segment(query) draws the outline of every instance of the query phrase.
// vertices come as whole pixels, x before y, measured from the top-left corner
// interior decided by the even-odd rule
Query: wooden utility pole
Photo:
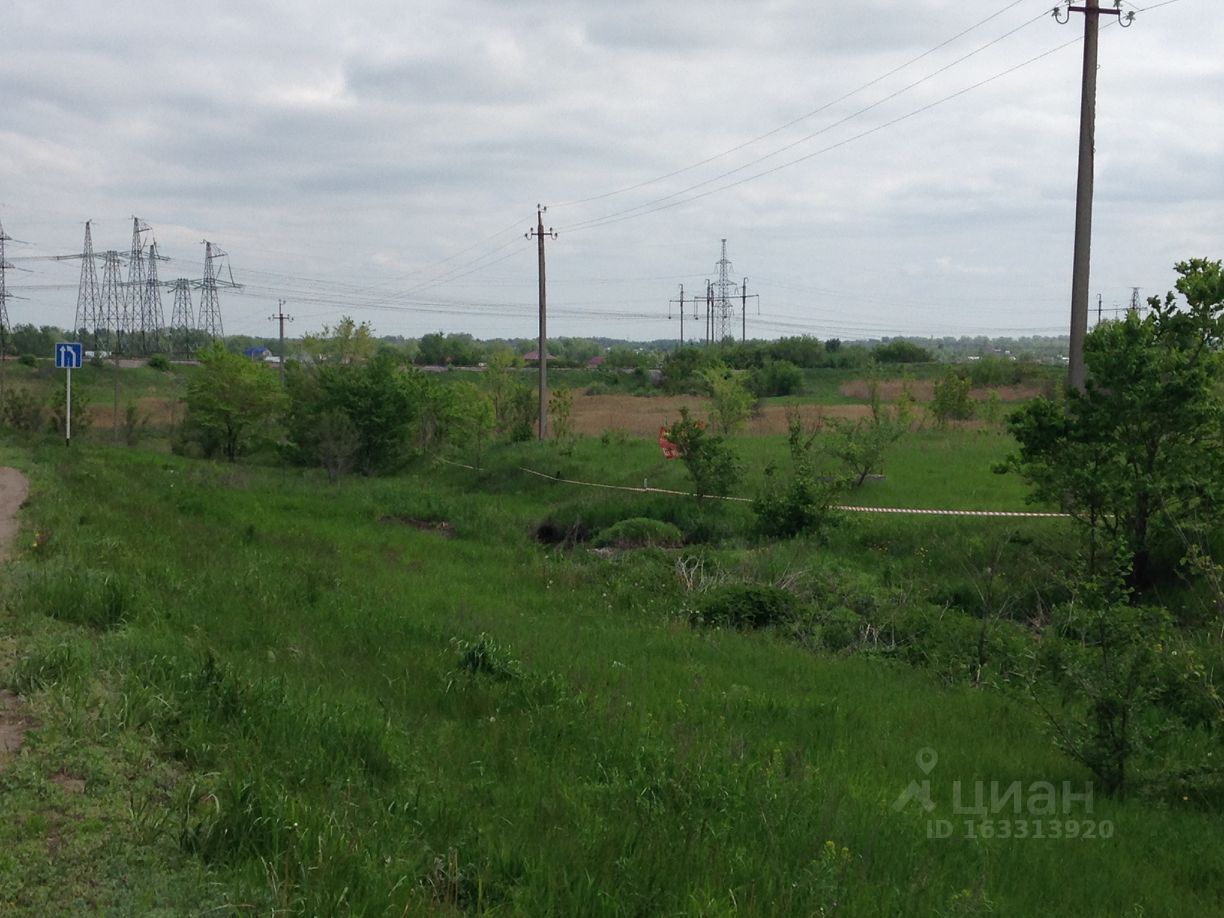
[[[706,310],[706,319],[705,340],[706,346],[710,345],[713,339],[713,290],[711,282],[707,279]]]
[[[1087,330],[1094,175],[1094,143],[1100,15],[1115,15],[1126,26],[1133,20],[1133,12],[1124,19],[1119,8],[1101,10],[1098,0],[1085,0],[1085,6],[1068,6],[1067,19],[1071,12],[1083,13],[1085,26],[1081,102],[1081,108],[1071,311],[1068,386],[1083,391],[1087,377],[1083,349]],[[1054,16],[1060,22],[1066,21],[1055,7]]]
[[[526,238],[536,237],[538,241],[539,329],[538,355],[539,359],[539,440],[547,440],[547,412],[548,402],[547,367],[546,285],[545,256],[545,246],[544,241],[546,236],[556,239],[557,235],[550,226],[546,233],[542,221],[542,215],[548,208],[537,205],[537,227],[526,234]]]
[[[293,322],[293,317],[284,314],[283,309],[286,301],[282,299],[278,299],[278,313],[269,317],[270,321],[279,321],[279,375],[282,388],[285,386],[285,362],[286,358],[285,349],[285,340],[284,329],[286,321]]]
[[[746,290],[748,278],[745,276],[742,281],[741,286],[741,296],[742,326],[741,343],[746,342],[746,303],[747,295]]]
[[[679,300],[669,300],[669,320],[670,318],[670,304],[678,302],[680,311],[679,315],[680,323],[680,347],[684,347],[684,313],[685,297],[683,283],[679,288]]]

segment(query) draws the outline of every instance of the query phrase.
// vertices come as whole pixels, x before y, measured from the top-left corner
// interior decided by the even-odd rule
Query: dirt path
[[[16,469],[0,466],[0,563],[8,558],[10,545],[15,538],[18,530],[17,513],[28,494],[28,482],[24,474]]]
[[[18,528],[17,514],[28,493],[28,482],[24,474],[13,468],[0,467],[0,564],[7,559],[11,545],[16,536]],[[0,770],[8,759],[19,751],[26,732],[38,724],[22,712],[23,704],[17,696],[6,690],[0,690]]]

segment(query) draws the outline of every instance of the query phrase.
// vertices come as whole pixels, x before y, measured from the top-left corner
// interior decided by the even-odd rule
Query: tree
[[[344,316],[334,328],[324,325],[320,333],[303,336],[303,347],[311,357],[325,363],[334,364],[348,364],[367,360],[373,356],[377,348],[370,323],[365,321],[358,324],[350,316]]]
[[[968,420],[974,416],[974,405],[970,396],[971,381],[967,375],[962,375],[950,366],[941,379],[935,382],[930,410],[935,417],[938,425],[942,428],[951,420]]]
[[[322,367],[319,372],[319,406],[321,410],[339,409],[347,415],[357,431],[356,465],[366,475],[393,470],[407,458],[411,448],[412,435],[419,421],[422,407],[427,397],[428,385],[422,373],[403,366],[394,354],[381,352],[365,363]]]
[[[854,488],[861,487],[869,475],[881,472],[886,451],[909,430],[912,413],[912,398],[907,384],[893,406],[884,405],[880,396],[878,378],[872,378],[870,382],[870,417],[858,420],[834,419],[831,423],[832,432],[825,449],[841,462],[849,477],[849,482]]]
[[[723,437],[708,435],[704,422],[691,418],[688,407],[681,407],[681,418],[667,429],[667,438],[679,447],[681,458],[693,480],[697,500],[709,495],[722,496],[727,494],[739,478],[740,467]]]
[[[550,393],[548,409],[553,437],[565,448],[572,448],[572,441],[575,435],[573,418],[574,404],[574,398],[572,390],[566,387],[558,387]]]
[[[1132,588],[1149,586],[1153,577],[1153,551],[1160,537],[1174,531],[1205,536],[1206,521],[1216,519],[1224,493],[1224,407],[1221,338],[1224,333],[1224,279],[1220,263],[1198,259],[1177,264],[1177,288],[1187,303],[1182,309],[1171,291],[1163,301],[1152,297],[1148,314],[1100,324],[1085,339],[1085,360],[1089,375],[1084,391],[1068,390],[1059,400],[1037,399],[1008,419],[1020,451],[1008,461],[1033,485],[1033,499],[1058,503],[1088,529],[1093,558],[1102,554],[1097,543],[1101,536],[1126,550],[1126,577]]]
[[[804,534],[818,533],[830,522],[832,502],[849,483],[839,478],[817,476],[815,448],[822,427],[818,424],[811,429],[805,428],[797,405],[787,409],[788,443],[792,467],[790,480],[783,482],[772,464],[765,469],[767,487],[752,505],[760,529],[765,536],[788,538]]]
[[[188,385],[183,435],[189,441],[196,442],[206,456],[222,455],[231,462],[262,441],[271,440],[277,431],[279,417],[287,401],[275,375],[264,366],[227,351],[219,341],[198,352],[201,368]]]
[[[707,386],[711,399],[710,421],[721,436],[727,436],[737,431],[748,419],[755,399],[745,384],[743,371],[733,371],[722,365],[705,369],[701,374]]]
[[[538,401],[535,390],[523,381],[520,375],[515,372],[514,367],[517,357],[508,349],[498,349],[492,353],[484,376],[485,390],[492,405],[494,420],[493,434],[515,442],[532,439],[538,414]]]

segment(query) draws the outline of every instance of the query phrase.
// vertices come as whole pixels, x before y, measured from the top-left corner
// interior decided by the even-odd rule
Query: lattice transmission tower
[[[186,278],[177,278],[168,285],[173,289],[174,296],[169,333],[171,350],[176,354],[185,355],[191,352],[195,328],[195,320],[191,294],[192,282]]]
[[[133,230],[128,262],[128,277],[124,288],[125,310],[124,332],[130,332],[135,340],[128,348],[132,350],[139,350],[139,333],[143,333],[143,319],[145,311],[146,281],[143,234],[149,230],[148,224],[133,216]]]
[[[101,312],[99,288],[91,230],[91,221],[86,221],[83,249],[79,257],[81,261],[81,270],[76,311],[74,317],[74,330],[93,333],[95,348],[97,344],[98,330],[104,326],[104,320]]]
[[[156,241],[151,239],[148,248],[145,287],[145,291],[142,301],[143,311],[139,320],[139,330],[142,353],[153,353],[161,350],[163,345],[164,323],[161,292],[161,284],[158,277],[157,261],[169,259],[159,254]]]
[[[6,259],[5,244],[13,238],[8,236],[0,223],[0,360],[4,359],[7,349],[10,328],[10,324],[7,309],[7,300],[13,296],[7,287],[7,271],[13,267]]]
[[[199,329],[210,341],[223,337],[223,328],[219,302],[219,288],[223,286],[234,288],[241,286],[233,282],[232,271],[227,261],[222,265],[222,260],[227,258],[227,253],[205,239],[205,262],[203,279],[200,283],[201,297],[199,312]],[[220,277],[220,269],[223,266],[227,273],[228,279]]]
[[[734,299],[739,296],[739,286],[730,279],[732,266],[727,257],[727,239],[722,239],[721,259],[715,264],[718,269],[718,279],[713,286],[712,322],[713,326],[713,340],[717,342],[733,336],[734,326],[733,322],[735,309]]]
[[[126,309],[126,302],[121,276],[123,257],[117,250],[109,250],[103,253],[103,272],[99,308],[102,328],[113,335],[110,342],[116,353],[120,352],[127,326]]]

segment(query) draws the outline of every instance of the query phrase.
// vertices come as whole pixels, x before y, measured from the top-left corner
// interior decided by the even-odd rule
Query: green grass
[[[134,450],[7,447],[0,459],[29,468],[35,480],[20,554],[6,575],[0,633],[11,635],[0,681],[27,691],[49,728],[3,781],[24,819],[0,875],[0,911],[33,902],[70,912],[77,898],[59,898],[35,851],[51,834],[42,782],[71,749],[92,750],[103,772],[149,764],[128,805],[98,790],[99,818],[131,840],[110,850],[104,877],[135,876],[131,890],[108,878],[100,910],[144,914],[148,905],[315,914],[914,914],[1213,914],[1224,908],[1224,866],[1199,854],[1224,844],[1219,815],[1182,805],[1100,798],[1075,817],[1114,823],[1112,839],[1006,841],[927,838],[925,816],[890,806],[920,772],[914,758],[924,746],[939,751],[931,786],[941,815],[950,814],[953,782],[1072,782],[1080,788],[1089,775],[1053,749],[1036,714],[1003,692],[970,688],[939,668],[913,669],[886,652],[846,656],[808,648],[779,631],[751,633],[691,626],[676,555],[655,548],[607,557],[540,546],[531,536],[540,519],[576,508],[607,519],[668,515],[736,533],[747,519],[747,507],[713,508],[659,495],[597,494],[517,473],[516,464],[626,484],[683,482],[652,444],[582,442],[570,457],[532,443],[498,453],[482,475],[452,467],[328,487],[319,473],[200,463]],[[1067,548],[1056,523],[852,518],[829,541],[765,546],[736,538],[686,554],[710,577],[774,582],[801,573],[813,598],[886,616],[891,603],[939,602],[936,591],[967,592],[999,539],[1014,539],[1014,590],[1047,576],[1033,561]],[[997,435],[921,433],[891,457],[873,500],[919,504],[1023,506],[1017,485],[988,471],[1006,444]],[[748,445],[755,463],[782,449],[781,440]],[[74,890],[88,875],[75,861],[65,872]],[[42,899],[9,892],[14,876]]]

